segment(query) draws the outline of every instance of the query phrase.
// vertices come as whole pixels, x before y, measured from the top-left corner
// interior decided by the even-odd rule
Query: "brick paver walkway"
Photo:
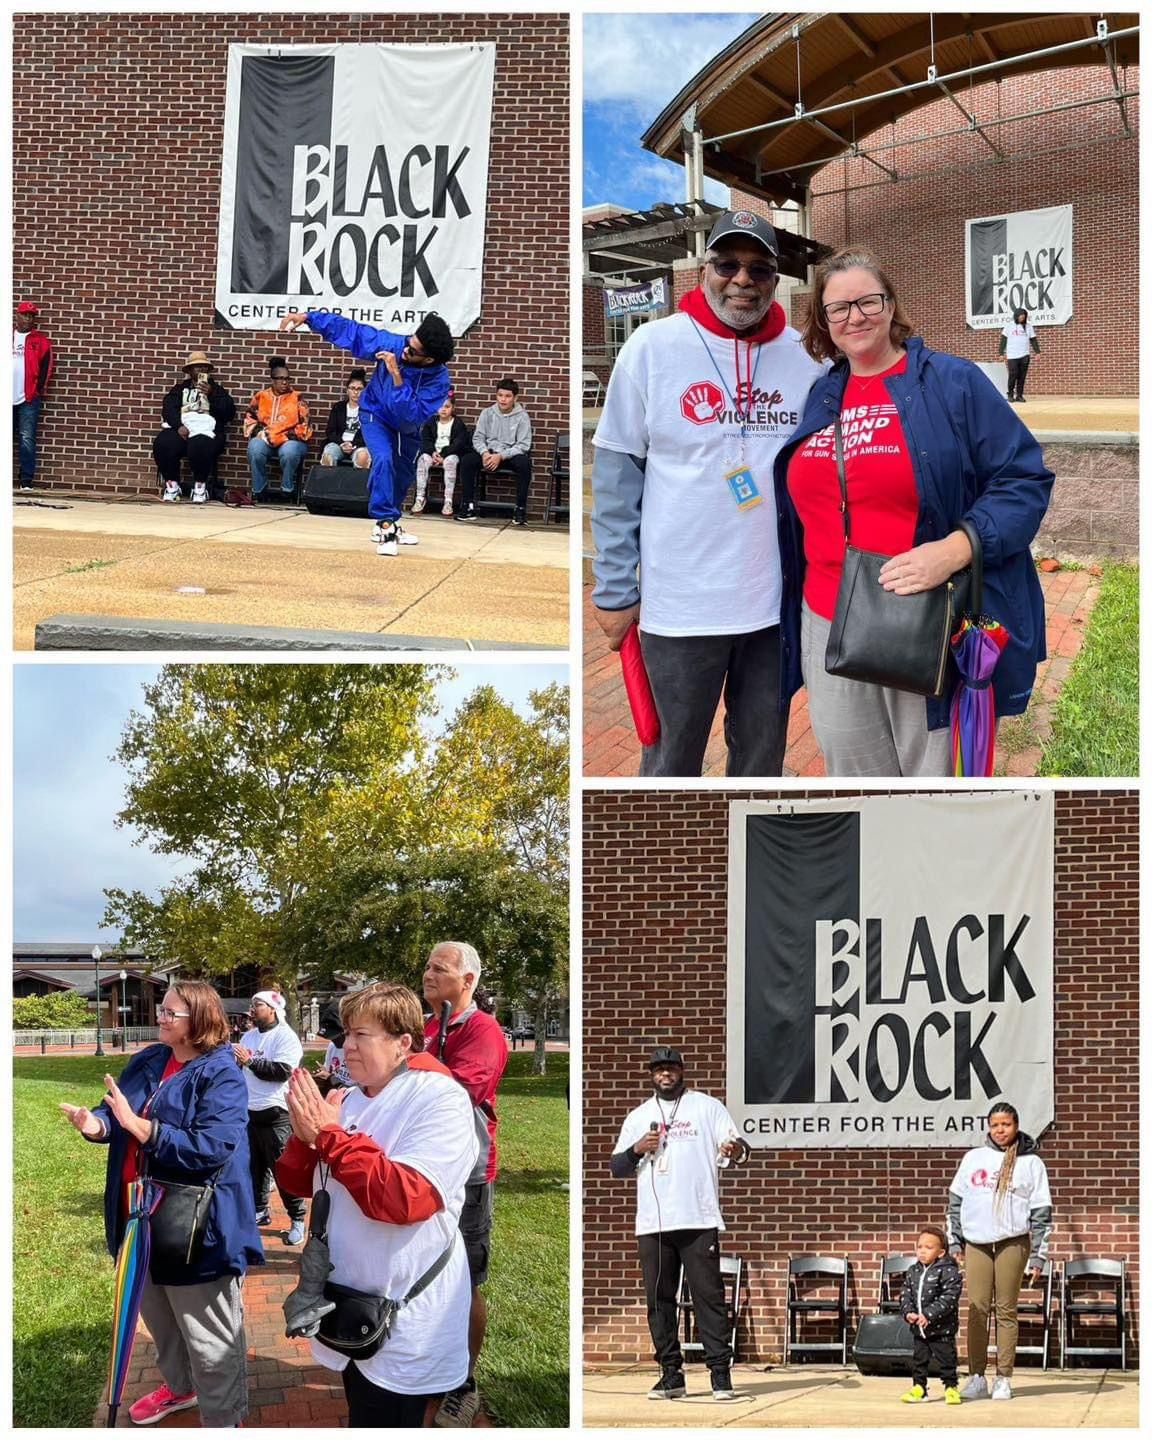
[[[1086,623],[1098,593],[1098,581],[1088,569],[1040,574],[1046,605],[1048,660],[1039,667],[1026,730],[1017,725],[1024,743],[1015,745],[1012,721],[1002,727],[997,773],[1021,777],[1034,775],[1042,757],[1042,743],[1050,736],[1052,707],[1082,642]],[[636,738],[621,677],[619,657],[610,651],[593,617],[588,586],[584,586],[584,774],[588,776],[635,776],[638,768],[640,747]],[[794,699],[791,710],[784,774],[791,777],[816,777],[826,773],[809,721],[806,693],[802,690]],[[724,774],[723,706],[719,709],[706,753],[704,775],[715,778]]]

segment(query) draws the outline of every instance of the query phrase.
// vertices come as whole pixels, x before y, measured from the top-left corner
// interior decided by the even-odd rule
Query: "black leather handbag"
[[[841,677],[936,698],[944,693],[950,654],[950,642],[965,613],[979,614],[982,603],[982,550],[978,533],[968,520],[959,522],[972,547],[972,563],[932,589],[901,597],[879,584],[879,571],[893,557],[852,547],[840,418],[836,418],[835,449],[846,544],[845,557],[825,659],[825,671]]]
[[[163,1198],[150,1219],[151,1262],[165,1268],[195,1265],[203,1252],[205,1231],[215,1194],[219,1171],[205,1185],[194,1185],[164,1181],[154,1181],[163,1192]]]

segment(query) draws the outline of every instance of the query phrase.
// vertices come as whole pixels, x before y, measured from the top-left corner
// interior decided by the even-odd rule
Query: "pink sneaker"
[[[169,1414],[197,1406],[198,1398],[194,1392],[182,1396],[174,1395],[166,1384],[161,1384],[158,1388],[135,1402],[129,1409],[129,1417],[135,1425],[147,1425],[156,1423]]]

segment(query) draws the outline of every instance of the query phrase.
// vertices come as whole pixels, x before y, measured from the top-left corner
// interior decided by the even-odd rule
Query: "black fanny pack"
[[[327,1281],[323,1288],[324,1299],[333,1302],[334,1308],[321,1318],[316,1338],[331,1348],[354,1359],[365,1359],[375,1354],[390,1336],[395,1318],[402,1309],[432,1283],[448,1263],[456,1240],[455,1231],[446,1248],[400,1300],[359,1291],[347,1286]],[[329,1205],[327,1189],[323,1188],[313,1198],[309,1245],[317,1243],[326,1246],[326,1228]]]

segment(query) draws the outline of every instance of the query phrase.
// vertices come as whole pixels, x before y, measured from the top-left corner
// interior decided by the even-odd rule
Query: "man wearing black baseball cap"
[[[719,1202],[718,1169],[745,1161],[750,1151],[721,1101],[684,1085],[684,1061],[679,1050],[665,1046],[653,1051],[649,1063],[654,1095],[626,1117],[609,1166],[615,1178],[637,1177],[636,1231],[647,1303],[648,1323],[662,1374],[647,1396],[654,1400],[683,1399],[686,1389],[678,1331],[677,1292],[682,1268],[689,1285],[697,1326],[711,1374],[712,1395],[715,1400],[736,1400],[730,1370],[732,1356],[720,1266],[719,1232],[724,1229]]]
[[[659,738],[642,752],[641,776],[699,776],[719,700],[724,696],[728,775],[762,777],[782,774],[789,708],[780,701],[781,640],[779,622],[782,584],[773,480],[774,457],[798,425],[808,391],[824,367],[807,355],[774,296],[778,275],[778,240],[771,224],[748,210],[720,215],[710,235],[698,286],[682,298],[676,314],[638,327],[617,356],[593,444],[594,613],[612,648],[617,650],[636,623],[660,725]]]

